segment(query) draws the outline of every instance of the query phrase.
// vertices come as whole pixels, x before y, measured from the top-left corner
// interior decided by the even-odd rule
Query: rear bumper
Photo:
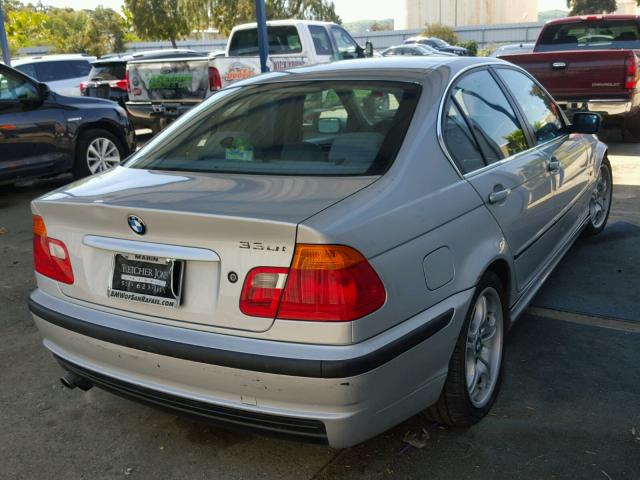
[[[610,99],[596,100],[580,100],[558,101],[559,106],[571,117],[572,113],[583,112],[590,112],[597,113],[605,117],[622,117],[633,116],[640,113],[640,102],[636,96],[634,99],[626,99],[614,100]]]
[[[186,103],[180,103],[164,102],[160,103],[144,102],[126,102],[126,109],[132,117],[147,119],[175,119],[188,111],[198,104],[200,102]]]
[[[360,344],[343,346],[306,345],[230,336],[171,327],[109,314],[54,298],[38,290],[31,295],[30,306],[36,324],[44,337],[44,345],[69,369],[116,393],[216,423],[273,434],[326,442],[335,447],[350,446],[376,435],[418,412],[436,401],[442,388],[450,357],[471,296],[471,291],[459,293],[398,326]]]

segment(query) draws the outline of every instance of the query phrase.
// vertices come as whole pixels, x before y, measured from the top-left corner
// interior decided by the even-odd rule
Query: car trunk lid
[[[297,225],[307,218],[370,184],[377,177],[290,177],[162,172],[120,167],[112,171],[72,184],[34,201],[34,213],[43,216],[49,236],[65,243],[70,254],[75,280],[72,285],[59,284],[60,292],[70,298],[124,311],[163,323],[196,325],[254,331],[268,331],[274,319],[245,316],[239,309],[239,300],[244,278],[251,269],[258,266],[289,267],[295,246]],[[118,255],[140,256],[132,259],[162,263],[166,258],[182,261],[182,299],[177,308],[110,296]],[[135,233],[127,221],[132,214],[147,227],[143,235]]]

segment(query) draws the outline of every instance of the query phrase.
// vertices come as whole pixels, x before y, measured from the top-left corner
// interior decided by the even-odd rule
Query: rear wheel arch
[[[514,291],[512,270],[510,265],[505,258],[497,258],[491,262],[480,276],[479,278],[482,278],[486,272],[492,272],[499,278],[504,290],[504,299],[509,303],[505,306],[508,314],[510,307],[512,291]],[[510,315],[506,315],[505,321],[507,329],[511,323]]]
[[[79,141],[83,134],[90,130],[106,130],[117,138],[126,149],[127,145],[127,140],[121,129],[116,125],[108,121],[100,120],[101,121],[90,122],[81,125],[76,132],[75,137],[75,154],[77,159],[78,153]]]

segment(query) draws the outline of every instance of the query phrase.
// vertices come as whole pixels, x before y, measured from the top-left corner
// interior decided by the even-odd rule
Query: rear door
[[[444,119],[443,134],[446,147],[461,171],[477,191],[502,229],[507,245],[515,259],[517,285],[521,291],[529,282],[547,254],[537,248],[536,241],[557,214],[557,206],[553,200],[553,178],[548,169],[549,161],[544,153],[532,147],[532,141],[525,123],[487,68],[480,68],[466,74],[457,81],[450,92]]]
[[[49,169],[70,160],[67,152],[61,147],[62,133],[64,129],[64,119],[59,107],[55,102],[46,99],[43,104],[38,102],[39,92],[35,83],[17,72],[0,65],[0,178],[13,178]]]

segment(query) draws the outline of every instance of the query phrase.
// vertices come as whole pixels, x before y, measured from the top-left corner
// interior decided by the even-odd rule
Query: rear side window
[[[484,160],[481,153],[478,145],[466,121],[455,104],[450,102],[444,122],[443,129],[443,136],[449,152],[459,169],[463,174],[472,172],[485,166]]]
[[[16,69],[29,76],[37,80],[37,74],[35,70],[35,68],[33,64],[23,64],[25,65],[20,65],[15,67]]]
[[[536,48],[537,51],[560,51],[582,49],[640,49],[640,32],[638,20],[630,20],[599,19],[601,20],[590,20],[573,23],[549,25],[544,28],[542,32]]]
[[[410,123],[418,99],[420,87],[414,84],[377,81],[345,81],[347,80],[254,85],[244,87],[212,103],[208,109],[204,109],[178,132],[150,150],[142,149],[128,165],[135,168],[164,170],[289,175],[341,176],[346,175],[377,175],[383,173],[394,159]]]
[[[300,53],[302,50],[302,45],[296,26],[279,26],[277,27],[267,27],[267,32],[269,47],[269,54],[285,54]],[[257,29],[238,30],[232,35],[229,51],[229,56],[253,56],[259,54]]]
[[[552,140],[564,134],[564,125],[559,113],[558,108],[551,98],[544,92],[542,88],[521,72],[509,69],[498,69],[497,71],[506,84],[518,103],[527,121],[530,125],[534,133],[537,143],[544,143]]]
[[[516,154],[529,148],[524,131],[514,111],[497,83],[487,70],[471,72],[465,76],[455,84],[450,93],[450,101],[466,119],[470,131],[483,156],[485,163],[490,164]],[[449,152],[455,151],[455,146],[447,145]]]
[[[333,54],[333,51],[328,33],[324,27],[317,25],[310,25],[309,29],[314,45],[317,55],[329,55]]]
[[[100,81],[120,80],[125,79],[126,73],[126,62],[114,62],[112,63],[102,63],[94,64],[89,75],[89,80]]]
[[[69,60],[67,61],[53,61],[41,62],[33,64],[35,68],[37,79],[42,82],[50,82],[87,76],[91,70],[91,66],[87,60]]]

